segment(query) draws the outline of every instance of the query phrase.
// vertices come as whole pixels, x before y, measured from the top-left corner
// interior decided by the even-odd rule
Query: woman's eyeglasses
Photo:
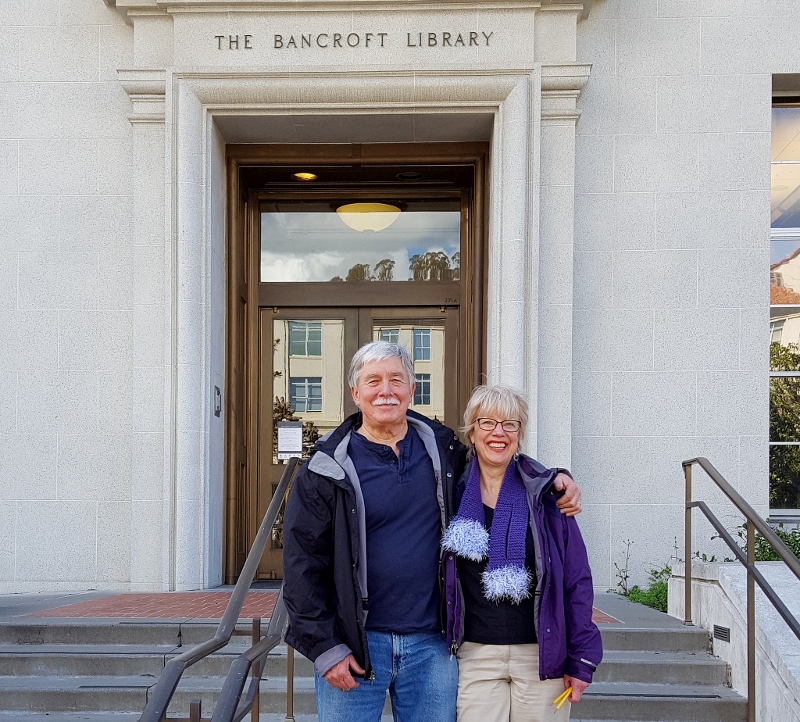
[[[521,427],[521,422],[517,420],[502,420],[502,421],[489,418],[479,418],[475,421],[480,429],[486,431],[494,431],[498,424],[502,427],[503,431],[510,433],[515,433],[519,431]]]

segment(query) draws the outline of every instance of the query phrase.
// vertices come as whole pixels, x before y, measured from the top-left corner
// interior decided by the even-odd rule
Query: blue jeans
[[[370,658],[374,673],[374,681],[358,680],[359,686],[352,690],[344,691],[331,687],[320,675],[315,675],[317,709],[320,722],[376,722],[380,720],[388,690],[395,722],[455,722],[458,675],[456,658],[450,656],[444,636],[440,632],[401,634],[367,631]]]

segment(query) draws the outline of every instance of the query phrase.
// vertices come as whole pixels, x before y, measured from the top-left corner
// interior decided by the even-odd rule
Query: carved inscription
[[[271,50],[282,50],[363,48],[372,50],[397,46],[409,48],[448,48],[489,46],[494,32],[479,31],[459,32],[407,32],[396,37],[387,32],[334,32],[289,34],[283,33],[274,33],[268,46]],[[222,51],[243,51],[265,46],[256,42],[252,34],[235,35],[215,35],[216,49]]]
[[[236,50],[240,49],[249,50],[253,49],[252,42],[252,34],[246,34],[241,36],[237,35],[216,35],[215,38],[217,42],[217,49],[221,50],[223,49]],[[240,44],[240,37],[241,39],[241,47]]]

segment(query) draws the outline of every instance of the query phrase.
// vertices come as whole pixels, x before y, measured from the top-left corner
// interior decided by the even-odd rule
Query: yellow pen
[[[569,696],[572,690],[572,687],[569,687],[560,695],[552,702],[556,705],[556,709],[560,709],[560,708]]]

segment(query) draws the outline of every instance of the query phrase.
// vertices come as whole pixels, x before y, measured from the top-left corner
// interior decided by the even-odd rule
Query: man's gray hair
[[[409,385],[414,382],[414,374],[413,363],[406,347],[400,344],[384,341],[376,341],[365,344],[353,356],[349,369],[348,380],[351,388],[356,388],[363,368],[368,363],[394,358],[400,358],[408,377]]]

